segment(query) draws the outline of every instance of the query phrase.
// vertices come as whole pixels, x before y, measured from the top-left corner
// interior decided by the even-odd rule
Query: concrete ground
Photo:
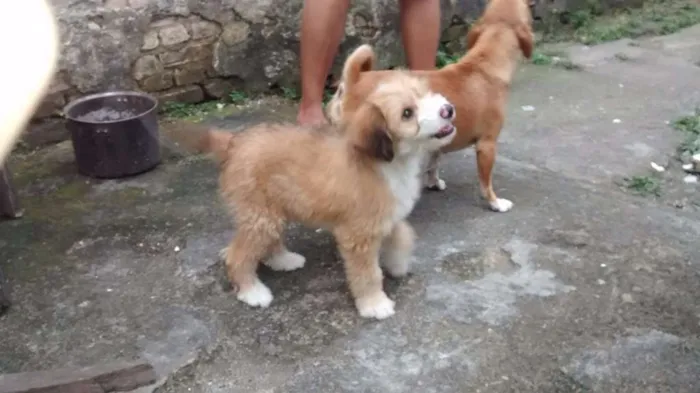
[[[25,218],[0,223],[0,255],[16,304],[0,321],[0,374],[141,357],[154,363],[162,380],[141,392],[337,392],[700,392],[700,218],[697,185],[684,185],[679,163],[672,157],[682,136],[665,124],[700,105],[700,25],[670,36],[589,47],[566,47],[572,61],[584,68],[579,71],[532,65],[522,67],[515,82],[495,175],[497,193],[514,201],[514,210],[503,214],[489,212],[479,198],[473,151],[453,153],[445,160],[442,175],[449,187],[444,193],[425,193],[411,218],[419,236],[412,277],[386,281],[389,295],[397,301],[397,315],[382,322],[361,320],[354,309],[331,237],[311,229],[292,228],[289,247],[307,256],[307,268],[289,273],[260,273],[276,296],[269,310],[249,309],[227,292],[217,254],[233,234],[231,225],[216,198],[216,168],[208,161],[167,147],[165,163],[152,172],[124,181],[91,181],[75,174],[69,142],[13,159],[12,164],[26,209]],[[666,165],[661,198],[636,197],[617,184],[622,176],[649,175],[651,161]],[[232,126],[266,117],[291,118],[294,109],[279,107],[277,112],[263,109],[217,121]]]

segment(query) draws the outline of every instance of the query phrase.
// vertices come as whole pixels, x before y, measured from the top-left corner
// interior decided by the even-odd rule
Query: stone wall
[[[138,89],[154,93],[162,99],[195,102],[208,98],[219,98],[235,88],[257,92],[276,87],[296,85],[298,78],[299,25],[302,0],[53,0],[59,22],[62,45],[59,71],[44,103],[36,114],[37,118],[55,115],[71,99],[89,93],[111,89]],[[346,36],[336,68],[346,53],[363,41],[377,45],[381,67],[403,63],[398,24],[397,0],[354,0],[346,26]],[[485,0],[443,0],[443,25],[450,41],[460,41],[463,37],[467,22],[479,14]]]
[[[233,89],[243,89],[254,92],[295,85],[298,79],[299,23],[303,0],[52,0],[59,22],[62,48],[59,69],[49,93],[36,114],[35,120],[57,115],[67,102],[81,95],[111,89],[138,89],[153,93],[164,101],[172,100],[193,102],[222,97]],[[346,54],[362,42],[371,43],[377,48],[379,67],[404,64],[400,42],[397,0],[354,0],[346,24],[346,36],[334,68],[338,69]],[[460,50],[468,24],[480,14],[486,0],[441,0],[443,43],[453,50]],[[585,0],[540,0],[565,8]]]

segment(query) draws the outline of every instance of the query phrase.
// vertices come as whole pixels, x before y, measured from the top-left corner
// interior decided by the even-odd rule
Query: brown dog
[[[497,140],[504,122],[504,112],[510,83],[521,53],[527,58],[531,57],[533,48],[532,17],[528,2],[524,0],[491,0],[481,18],[470,30],[467,37],[469,52],[456,63],[434,71],[416,71],[411,74],[426,77],[432,90],[443,95],[456,106],[455,125],[458,133],[451,143],[434,154],[429,160],[424,182],[425,186],[432,189],[445,190],[445,182],[439,178],[437,165],[440,154],[476,145],[478,174],[482,194],[487,200],[492,210],[502,212],[510,210],[513,205],[511,201],[497,197],[492,185],[492,171],[495,161]],[[340,124],[361,106],[368,94],[379,84],[399,71],[380,70],[372,71],[375,57],[371,46],[363,45],[356,49],[346,60],[338,88],[327,108],[327,115],[332,123]]]
[[[380,248],[384,248],[383,266],[391,276],[406,275],[412,250],[414,234],[406,219],[420,195],[420,176],[424,159],[450,142],[455,135],[453,123],[454,108],[443,96],[430,92],[426,81],[406,73],[396,73],[379,84],[348,120],[341,131],[304,128],[292,125],[260,125],[237,134],[213,130],[204,133],[200,148],[214,153],[220,163],[220,187],[222,197],[235,219],[238,231],[225,252],[228,277],[237,288],[237,298],[252,306],[268,307],[273,298],[270,290],[257,278],[256,269],[260,260],[272,269],[286,271],[302,268],[306,258],[287,249],[281,240],[286,221],[293,221],[330,230],[334,235],[344,261],[350,289],[360,316],[381,319],[394,314],[394,302],[383,292],[379,256]]]

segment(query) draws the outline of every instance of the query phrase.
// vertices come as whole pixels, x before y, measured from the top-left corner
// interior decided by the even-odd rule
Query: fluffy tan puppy
[[[395,303],[383,291],[379,257],[381,248],[384,253],[382,263],[388,274],[399,277],[407,274],[415,234],[406,219],[419,197],[421,189],[420,175],[425,157],[451,142],[455,134],[453,124],[454,108],[443,96],[432,93],[423,79],[400,72],[378,84],[340,130],[303,128],[293,125],[260,125],[239,133],[210,130],[202,135],[200,149],[214,153],[220,165],[220,192],[237,225],[236,234],[224,252],[228,277],[237,289],[237,298],[252,306],[267,307],[273,299],[272,291],[257,277],[256,270],[260,261],[274,270],[288,271],[304,267],[305,257],[287,249],[282,240],[285,223],[292,221],[327,229],[333,233],[345,264],[347,279],[359,313],[363,317],[382,319],[393,315]]]
[[[443,95],[455,105],[457,114],[455,120],[457,134],[450,144],[433,154],[427,165],[424,182],[429,189],[442,190],[446,188],[445,182],[438,177],[438,161],[441,154],[463,149],[473,145],[476,149],[478,175],[481,191],[493,211],[504,212],[510,210],[514,204],[510,201],[496,196],[492,183],[492,171],[495,161],[497,140],[504,122],[506,102],[511,81],[521,53],[527,58],[531,57],[533,48],[532,17],[528,1],[521,0],[490,0],[482,16],[469,31],[467,38],[468,53],[456,63],[435,71],[416,71],[411,74],[428,79],[430,89]],[[364,45],[357,48],[346,60],[338,87],[327,108],[327,115],[332,123],[340,124],[355,112],[370,93],[379,85],[399,71],[393,70],[372,70],[376,58],[370,46]]]

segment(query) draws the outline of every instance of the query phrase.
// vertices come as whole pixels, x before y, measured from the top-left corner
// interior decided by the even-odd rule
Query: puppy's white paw
[[[290,271],[298,269],[304,266],[306,261],[305,257],[297,253],[286,251],[273,255],[263,263],[268,267],[273,270],[278,271]]]
[[[256,278],[254,285],[249,288],[244,292],[239,291],[237,295],[237,299],[253,307],[260,307],[264,308],[269,306],[273,299],[273,296],[269,288],[258,279]]]
[[[514,204],[510,200],[499,198],[498,198],[494,201],[489,203],[490,207],[493,211],[500,212],[506,212],[512,209],[512,208]]]
[[[368,318],[384,319],[395,314],[394,308],[395,306],[395,302],[388,298],[386,294],[382,290],[376,294],[356,299],[356,306],[361,317]]]

